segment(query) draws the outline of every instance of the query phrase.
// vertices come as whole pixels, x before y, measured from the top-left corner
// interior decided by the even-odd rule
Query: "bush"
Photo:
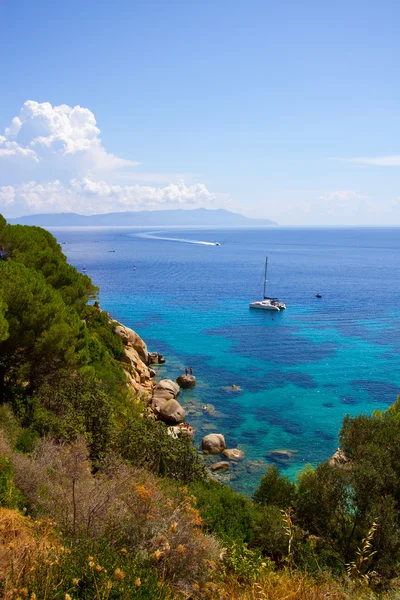
[[[266,470],[266,472],[262,478],[259,486],[255,492],[253,498],[257,504],[266,505],[273,505],[285,510],[295,501],[296,487],[294,483],[287,477],[282,477],[276,465],[269,465]]]
[[[203,580],[216,565],[220,551],[219,542],[201,532],[202,519],[195,505],[195,500],[183,487],[174,499],[164,493],[154,477],[145,472],[126,465],[110,454],[93,475],[87,449],[82,439],[70,444],[59,445],[49,440],[42,440],[31,459],[22,454],[13,454],[12,461],[15,471],[15,482],[25,495],[34,514],[49,516],[65,534],[76,543],[80,540],[92,540],[97,543],[106,538],[126,549],[132,556],[137,555],[151,562],[158,571],[180,585],[186,585]]]
[[[129,419],[117,438],[119,453],[132,464],[136,466],[145,468],[155,474],[168,477],[185,483],[205,479],[206,472],[202,457],[198,454],[191,441],[186,435],[175,439],[167,434],[167,427],[164,423],[155,421],[146,417],[136,419]]]
[[[249,499],[233,491],[229,487],[211,480],[194,483],[190,486],[190,490],[197,497],[197,506],[203,519],[204,524],[208,531],[218,534],[222,539],[234,540],[237,542],[251,542],[254,537],[254,525],[260,521],[260,512]]]

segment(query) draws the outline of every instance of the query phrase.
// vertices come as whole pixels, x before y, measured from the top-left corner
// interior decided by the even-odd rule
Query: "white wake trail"
[[[153,232],[146,233],[136,234],[136,237],[140,237],[142,238],[158,240],[169,241],[199,245],[213,246],[217,246],[221,245],[217,242],[211,242],[195,240],[183,238],[177,238],[154,235]]]

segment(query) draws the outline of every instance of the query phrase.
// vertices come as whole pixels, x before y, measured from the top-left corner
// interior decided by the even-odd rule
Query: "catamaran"
[[[263,300],[251,302],[249,305],[250,308],[265,310],[274,311],[278,311],[286,309],[286,305],[277,298],[269,297],[266,295],[267,273],[268,258],[267,256],[265,261],[264,278],[264,287]]]

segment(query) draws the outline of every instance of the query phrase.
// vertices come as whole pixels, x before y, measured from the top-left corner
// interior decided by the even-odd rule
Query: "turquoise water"
[[[202,436],[213,431],[224,434],[228,447],[238,447],[245,451],[245,460],[219,477],[241,491],[252,493],[271,458],[268,453],[277,449],[292,450],[292,458],[277,462],[281,471],[292,477],[308,463],[315,464],[329,457],[337,448],[340,425],[344,415],[386,409],[400,393],[400,332],[399,328],[400,248],[400,229],[309,229],[219,230],[169,230],[146,232],[129,229],[53,229],[70,262],[80,270],[85,264],[88,274],[101,289],[101,306],[115,318],[136,330],[146,341],[150,349],[164,353],[168,363],[159,369],[159,376],[175,379],[186,367],[192,366],[198,380],[195,390],[182,392],[180,401],[188,413],[187,419],[196,429],[196,442],[200,443]],[[269,292],[286,302],[288,310],[277,313],[249,310],[248,303],[261,297],[264,259],[269,254]],[[240,391],[232,390],[232,383],[241,387]],[[315,299],[316,292],[324,294],[322,299]],[[217,240],[221,246],[209,245]]]

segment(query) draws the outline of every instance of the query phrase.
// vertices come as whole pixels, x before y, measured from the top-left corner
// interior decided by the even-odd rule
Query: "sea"
[[[400,228],[361,228],[169,229],[101,228],[50,228],[61,244],[69,262],[79,270],[86,272],[100,289],[100,307],[144,338],[150,351],[162,352],[167,362],[158,368],[157,377],[174,379],[191,366],[197,381],[195,389],[181,391],[179,400],[187,412],[187,420],[195,429],[195,445],[200,448],[202,437],[210,433],[223,433],[228,448],[243,449],[244,459],[214,477],[251,497],[268,465],[275,463],[283,474],[294,480],[303,469],[326,460],[336,451],[343,416],[386,410],[400,393]],[[267,295],[279,297],[288,306],[284,312],[249,310],[249,302],[262,298],[263,276],[266,255],[268,259]],[[221,459],[216,456],[205,459],[210,463]]]

